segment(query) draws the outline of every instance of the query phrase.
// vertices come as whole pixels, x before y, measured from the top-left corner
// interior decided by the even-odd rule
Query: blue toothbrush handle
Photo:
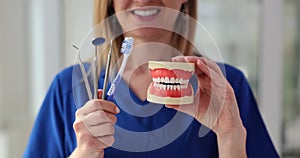
[[[112,83],[109,90],[108,89],[107,96],[107,100],[112,101],[114,100],[114,93],[116,89],[116,86],[119,85],[119,84],[121,80],[121,76],[118,74],[114,81]]]

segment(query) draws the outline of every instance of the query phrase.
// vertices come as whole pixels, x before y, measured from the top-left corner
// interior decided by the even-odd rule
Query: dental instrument
[[[132,37],[125,37],[122,43],[121,52],[124,56],[122,63],[122,64],[116,77],[112,83],[110,88],[107,93],[109,100],[111,100],[113,99],[113,95],[116,87],[116,85],[118,85],[122,77],[120,76],[122,75],[124,71],[129,57],[131,53],[133,48],[134,40]]]
[[[93,74],[94,80],[93,85],[94,95],[93,99],[97,99],[98,97],[97,93],[98,87],[98,67],[97,69],[98,65],[98,58],[97,47],[101,45],[105,42],[105,39],[103,37],[99,37],[94,39],[93,38],[92,43],[95,47],[95,49],[93,61]]]
[[[85,86],[89,99],[90,100],[92,99],[92,95],[90,86],[88,80],[87,74],[86,72],[80,56],[80,49],[75,45],[72,46],[76,49],[77,49],[77,54],[76,52],[79,62],[79,64],[81,71]]]
[[[106,67],[105,72],[105,76],[103,86],[103,90],[102,97],[101,99],[105,100],[106,98],[106,94],[105,96],[106,92],[107,86],[109,76],[109,72],[111,60],[111,56],[112,52],[113,41],[115,38],[115,36],[113,36],[110,42],[110,46],[109,53],[108,52]]]

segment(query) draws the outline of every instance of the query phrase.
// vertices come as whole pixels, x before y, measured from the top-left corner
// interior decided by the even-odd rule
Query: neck
[[[172,47],[171,41],[172,33],[167,32],[164,36],[159,39],[149,38],[141,38],[134,36],[134,47],[128,60],[124,73],[123,78],[127,83],[131,89],[141,100],[145,100],[147,95],[147,89],[152,80],[150,72],[148,68],[148,61],[152,60],[157,61],[169,61],[172,57],[180,55],[180,54],[176,49]],[[130,36],[130,34],[126,34],[125,36]]]
[[[134,42],[136,46],[141,44],[150,43],[159,43],[169,45],[170,45],[171,47],[172,43],[173,32],[167,30],[155,28],[142,28],[144,29],[139,29],[125,33],[124,34],[125,37],[132,37],[134,38]]]

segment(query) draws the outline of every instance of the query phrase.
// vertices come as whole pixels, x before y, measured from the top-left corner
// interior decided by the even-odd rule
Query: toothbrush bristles
[[[132,37],[125,37],[125,38],[122,43],[121,53],[123,54],[127,54],[130,53],[133,46],[133,43],[134,41]]]

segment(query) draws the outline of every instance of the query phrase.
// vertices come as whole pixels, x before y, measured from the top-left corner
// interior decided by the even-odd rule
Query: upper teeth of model
[[[133,13],[140,16],[150,16],[158,13],[158,10],[156,9],[150,9],[146,10],[134,10]]]
[[[185,79],[177,78],[171,77],[173,78],[165,77],[158,77],[156,78],[152,78],[153,82],[158,83],[165,83],[170,84],[168,83],[173,84],[182,84],[180,85],[184,84],[188,84],[189,83],[189,79],[183,80]]]

